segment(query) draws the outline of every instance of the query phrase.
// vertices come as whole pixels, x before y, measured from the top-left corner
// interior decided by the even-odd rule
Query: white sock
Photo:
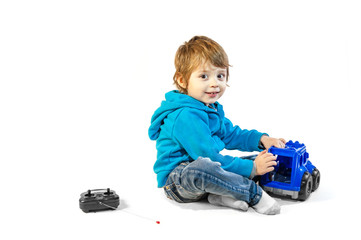
[[[213,194],[209,194],[208,197],[209,204],[210,203],[214,205],[230,207],[235,209],[239,209],[245,211],[249,210],[248,209],[248,203],[244,201],[240,200],[237,200],[227,196],[222,196]]]
[[[264,191],[262,189],[262,196],[260,200],[256,205],[252,206],[258,213],[269,215],[275,215],[280,213],[281,208],[279,204],[271,197]]]

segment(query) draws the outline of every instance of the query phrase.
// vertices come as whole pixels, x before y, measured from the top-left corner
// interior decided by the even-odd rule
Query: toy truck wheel
[[[300,191],[299,194],[298,199],[302,201],[305,201],[310,195],[312,191],[313,187],[313,180],[311,175],[309,172],[305,172],[302,178]]]
[[[315,167],[312,173],[313,184],[312,191],[312,192],[316,190],[319,186],[320,182],[320,171],[316,168]]]

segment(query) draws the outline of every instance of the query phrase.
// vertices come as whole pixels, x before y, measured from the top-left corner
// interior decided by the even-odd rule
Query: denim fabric
[[[253,181],[240,175],[223,170],[219,162],[214,162],[207,158],[199,157],[197,160],[189,162],[183,162],[170,173],[164,187],[165,193],[167,197],[181,203],[195,202],[207,197],[208,193],[230,197],[247,202],[251,206],[257,204],[261,198],[262,192],[261,188]]]

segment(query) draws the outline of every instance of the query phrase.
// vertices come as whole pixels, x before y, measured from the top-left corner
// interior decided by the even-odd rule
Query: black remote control
[[[99,189],[89,190],[86,192],[82,193],[80,198],[79,201],[79,205],[82,211],[87,213],[89,212],[93,212],[109,210],[116,210],[119,205],[119,197],[116,193],[116,192],[109,188],[105,189]]]

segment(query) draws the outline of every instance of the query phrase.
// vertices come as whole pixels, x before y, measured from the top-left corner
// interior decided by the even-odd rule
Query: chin
[[[213,104],[217,101],[211,101],[206,104],[210,105],[208,104]]]

